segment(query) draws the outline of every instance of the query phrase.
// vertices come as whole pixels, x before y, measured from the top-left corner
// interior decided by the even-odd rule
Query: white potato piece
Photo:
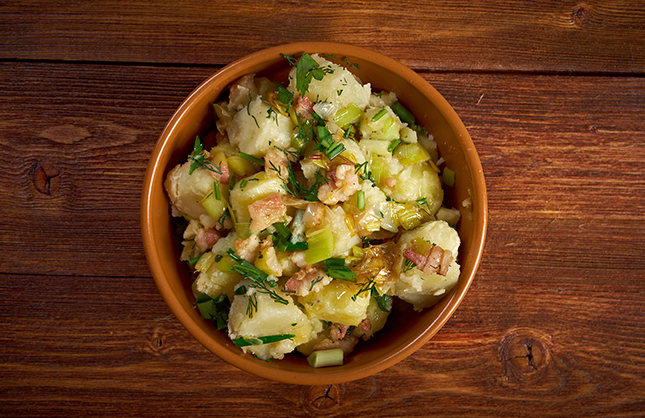
[[[293,351],[297,346],[308,342],[312,335],[312,326],[308,318],[294,303],[290,296],[276,288],[276,292],[287,300],[288,304],[277,303],[272,297],[253,288],[249,280],[243,280],[240,284],[246,285],[249,289],[245,295],[235,295],[229,312],[228,329],[230,339],[292,334],[296,336],[292,338],[272,343],[242,347],[243,351],[254,355],[262,359],[282,359],[284,355]],[[246,314],[250,297],[257,298],[257,310],[252,310],[252,316]]]
[[[194,294],[197,295],[204,293],[208,294],[210,297],[215,298],[223,292],[226,292],[229,300],[233,300],[235,286],[240,282],[242,278],[239,274],[233,273],[224,273],[217,268],[217,262],[214,262],[207,270],[201,271],[193,283],[192,288]],[[222,238],[215,243],[210,252],[215,255],[224,255],[229,248],[236,248],[234,243],[237,238],[236,232],[232,232],[227,236]]]
[[[189,175],[190,167],[190,161],[173,168],[168,174],[164,185],[171,202],[173,212],[173,216],[182,216],[188,220],[199,220],[200,216],[207,216],[206,209],[200,204],[203,198],[212,192],[214,179],[207,171],[198,168]]]
[[[421,163],[406,167],[394,176],[396,184],[390,195],[391,198],[399,202],[406,203],[413,203],[419,199],[426,198],[428,205],[428,213],[433,214],[441,207],[444,193],[442,187],[441,181],[437,173],[427,163]]]
[[[371,87],[369,83],[363,85],[357,77],[345,68],[325,59],[317,54],[314,54],[310,56],[322,67],[326,67],[331,68],[332,72],[325,74],[322,80],[317,80],[313,77],[310,83],[306,95],[313,103],[320,102],[327,102],[333,104],[336,110],[345,108],[351,103],[355,103],[363,111],[369,102],[371,93]],[[290,82],[288,89],[293,92],[296,92],[296,68],[292,68],[289,75]]]
[[[228,134],[230,143],[234,146],[237,146],[241,152],[260,158],[264,156],[269,148],[274,146],[286,149],[290,147],[291,141],[291,135],[294,125],[291,119],[280,114],[274,113],[269,117],[267,117],[270,106],[266,103],[259,96],[249,103],[248,107],[237,112],[228,126]]]
[[[460,239],[456,230],[444,221],[431,221],[415,229],[402,234],[398,244],[401,258],[405,259],[402,252],[411,246],[414,239],[419,238],[435,244],[445,250],[450,250],[453,256],[453,260],[445,277],[436,273],[430,274],[424,273],[415,267],[406,272],[401,271],[394,288],[395,295],[407,302],[412,304],[415,310],[420,311],[425,308],[429,308],[435,304],[449,291],[456,285],[460,272],[460,266],[456,260],[460,243]]]
[[[305,313],[312,319],[321,320],[351,326],[357,326],[366,316],[370,298],[370,292],[364,292],[357,296],[354,301],[353,296],[357,295],[358,289],[356,286],[350,286],[349,282],[338,280],[334,280],[317,292],[312,292],[305,296],[298,298],[299,303],[303,304]]]

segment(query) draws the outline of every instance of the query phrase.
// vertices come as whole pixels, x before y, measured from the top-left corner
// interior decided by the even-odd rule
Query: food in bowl
[[[264,360],[281,359],[292,351],[308,357],[313,366],[339,365],[361,340],[368,340],[385,325],[395,297],[409,303],[417,312],[433,306],[456,285],[461,271],[457,259],[461,240],[454,227],[460,219],[459,210],[443,206],[444,187],[454,185],[454,172],[444,164],[434,140],[390,91],[374,91],[351,72],[352,63],[332,56],[305,53],[300,56],[283,56],[292,66],[285,84],[249,73],[229,85],[228,96],[212,104],[217,127],[203,138],[196,137],[192,154],[168,173],[165,184],[174,217],[184,222],[181,260],[189,264],[196,275],[192,287],[198,309],[244,351]]]

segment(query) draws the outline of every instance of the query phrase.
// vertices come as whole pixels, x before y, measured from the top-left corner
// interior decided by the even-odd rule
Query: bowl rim
[[[156,143],[148,163],[144,180],[140,215],[142,239],[147,262],[157,288],[173,314],[194,338],[224,361],[257,376],[280,382],[305,385],[332,384],[356,380],[375,374],[401,361],[413,353],[437,333],[452,316],[461,303],[474,279],[483,254],[488,220],[487,192],[481,163],[473,142],[463,123],[453,108],[439,92],[416,72],[399,62],[376,51],[345,43],[313,41],[282,44],[257,51],[236,60],[217,71],[197,86],[182,102],[165,126]],[[450,303],[424,331],[383,357],[339,370],[335,368],[323,369],[313,369],[308,373],[276,369],[259,364],[220,348],[193,320],[181,307],[181,302],[164,279],[165,274],[157,260],[160,256],[155,245],[155,233],[152,216],[152,196],[154,183],[163,177],[165,168],[159,161],[168,145],[169,139],[184,115],[191,109],[193,103],[206,93],[206,88],[217,79],[228,78],[228,84],[245,73],[240,71],[252,62],[266,62],[282,54],[295,54],[303,52],[339,54],[364,59],[402,76],[416,89],[442,109],[441,113],[456,132],[470,169],[473,189],[471,204],[479,210],[473,212],[473,222],[482,226],[474,229],[472,252],[473,268],[465,278],[462,270],[459,280],[465,281],[465,286],[452,294]]]

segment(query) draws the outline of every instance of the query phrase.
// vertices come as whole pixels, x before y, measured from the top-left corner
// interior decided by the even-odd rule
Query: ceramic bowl
[[[161,294],[175,316],[197,340],[221,359],[243,370],[265,378],[287,383],[313,385],[340,383],[367,377],[394,365],[412,354],[441,329],[455,311],[472,283],[483,251],[487,220],[487,200],[484,178],[479,158],[472,141],[462,122],[447,101],[422,77],[407,67],[379,53],[351,45],[321,42],[305,42],[272,47],[242,58],[225,67],[206,80],[187,97],[165,127],[151,156],[146,174],[141,207],[142,236],[146,255],[152,275]],[[416,115],[417,119],[434,137],[443,158],[456,175],[456,184],[445,191],[448,205],[460,209],[462,217],[457,227],[461,240],[458,260],[461,265],[461,275],[457,284],[437,305],[420,313],[415,312],[405,304],[396,304],[386,326],[367,342],[361,342],[341,367],[311,368],[303,356],[292,354],[279,361],[267,362],[242,353],[223,332],[219,331],[194,308],[194,297],[191,291],[191,275],[186,265],[179,261],[180,238],[174,234],[169,203],[163,184],[167,172],[177,164],[185,162],[198,134],[202,137],[214,127],[212,105],[233,81],[243,75],[252,73],[285,79],[290,66],[281,54],[300,54],[304,52],[333,54],[359,66],[351,70],[365,83],[371,83],[373,91],[384,90],[395,92],[402,103]],[[464,207],[461,202],[469,198],[473,201],[470,208]]]

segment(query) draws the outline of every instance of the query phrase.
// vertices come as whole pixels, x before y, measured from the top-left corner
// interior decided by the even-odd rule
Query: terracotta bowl
[[[453,109],[437,91],[415,72],[401,64],[378,53],[358,47],[338,43],[306,42],[274,47],[251,54],[225,67],[203,82],[182,104],[165,127],[151,156],[146,174],[142,200],[141,217],[143,241],[149,266],[159,291],[176,317],[199,342],[223,360],[243,370],[265,378],[292,384],[319,385],[345,382],[370,376],[395,364],[412,354],[438,332],[456,310],[473,280],[483,251],[487,220],[487,200],[484,178],[479,158],[469,134]],[[462,217],[457,229],[462,241],[458,259],[462,270],[458,284],[433,308],[417,313],[403,303],[395,304],[386,326],[369,341],[360,343],[342,366],[315,369],[309,366],[304,357],[293,353],[281,361],[267,362],[242,353],[225,334],[203,319],[197,309],[193,309],[194,297],[191,291],[191,275],[187,267],[179,260],[180,238],[174,234],[169,204],[163,185],[165,176],[172,167],[187,160],[197,133],[202,137],[213,128],[213,113],[211,104],[224,92],[229,84],[240,76],[251,73],[286,79],[289,64],[280,54],[299,54],[304,52],[332,54],[337,57],[347,57],[349,62],[359,65],[351,70],[365,83],[371,83],[373,91],[386,90],[395,92],[402,103],[416,115],[417,119],[435,138],[441,155],[456,174],[456,185],[445,192],[448,204],[460,209]],[[465,208],[461,203],[470,196],[473,208]]]

